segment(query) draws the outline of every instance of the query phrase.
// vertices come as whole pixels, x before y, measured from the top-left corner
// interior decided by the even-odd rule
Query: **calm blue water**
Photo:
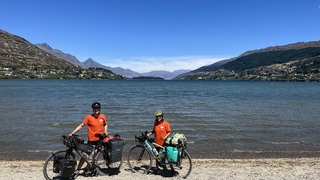
[[[0,152],[20,152],[47,151],[64,148],[59,138],[71,132],[91,111],[90,107],[93,101],[100,101],[102,105],[102,112],[106,114],[109,126],[109,134],[119,133],[126,141],[126,151],[134,144],[134,136],[152,128],[154,118],[153,114],[155,110],[162,109],[165,113],[165,117],[170,123],[173,132],[184,133],[188,140],[190,154],[206,154],[210,152],[259,152],[282,151],[318,151],[320,147],[320,87],[320,83],[284,82],[258,82],[236,81],[119,81],[97,80],[0,80]],[[86,128],[78,134],[86,139]]]

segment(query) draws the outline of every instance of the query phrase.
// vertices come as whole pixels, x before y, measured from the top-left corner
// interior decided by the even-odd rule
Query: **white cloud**
[[[186,69],[193,70],[199,68],[199,67],[208,65],[212,64],[221,60],[227,59],[230,57],[221,58],[205,56],[181,56],[177,57],[137,57],[125,59],[117,59],[109,60],[106,62],[100,63],[106,66],[115,67],[119,67],[132,70],[140,73],[149,72],[155,70],[176,71],[174,70]]]

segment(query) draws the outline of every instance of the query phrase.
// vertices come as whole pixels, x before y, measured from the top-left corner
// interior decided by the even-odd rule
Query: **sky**
[[[183,69],[193,70],[205,65],[209,65],[221,60],[238,56],[247,51],[299,42],[320,41],[320,0],[0,0],[0,29],[21,37],[34,44],[39,43],[47,43],[53,48],[75,56],[81,63],[91,57],[94,61],[107,66],[127,68],[140,73],[156,70],[162,70],[171,71]]]

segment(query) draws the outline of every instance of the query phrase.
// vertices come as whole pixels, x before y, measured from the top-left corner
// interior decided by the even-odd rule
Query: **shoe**
[[[75,170],[75,171],[72,176],[71,179],[76,179],[79,175],[79,170]]]
[[[161,170],[159,169],[161,168],[156,167],[153,172],[155,174],[159,174]]]
[[[94,152],[92,152],[88,157],[89,160],[92,160]]]

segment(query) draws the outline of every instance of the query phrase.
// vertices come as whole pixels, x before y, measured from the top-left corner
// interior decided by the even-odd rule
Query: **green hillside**
[[[250,55],[244,56],[237,59],[221,66],[221,68],[224,68],[230,70],[241,71],[258,67],[271,65],[274,64],[280,64],[285,63],[296,60],[302,60],[316,57],[320,55],[320,47],[309,47],[311,48],[295,49],[286,50],[278,51],[271,51],[259,53],[255,53]]]
[[[80,79],[125,79],[122,76],[115,74],[111,71],[100,68],[93,68],[85,69],[74,65],[62,59],[48,53],[37,47],[26,40],[20,37],[6,32],[0,29],[0,78],[47,78]]]
[[[178,80],[262,80],[285,81],[320,81],[320,41],[315,42],[290,44],[285,46],[271,47],[260,50],[246,52],[238,57],[212,64],[212,65],[202,67],[189,73],[177,77]]]

